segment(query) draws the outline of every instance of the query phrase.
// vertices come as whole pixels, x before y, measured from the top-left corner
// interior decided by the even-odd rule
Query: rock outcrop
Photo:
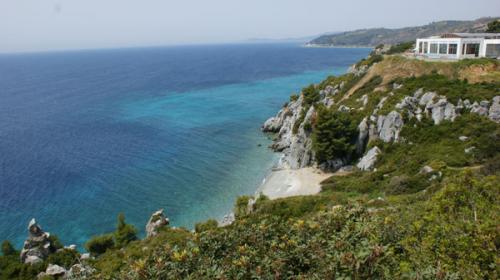
[[[357,166],[360,170],[367,171],[373,170],[374,167],[378,157],[381,153],[381,151],[378,147],[374,147],[368,151],[365,156],[362,157],[357,165]]]
[[[286,107],[282,108],[276,116],[269,119],[265,122],[262,128],[263,132],[277,132],[276,138],[270,147],[277,152],[283,152],[284,155],[280,162],[281,167],[296,169],[308,166],[313,162],[314,158],[312,151],[312,141],[310,137],[310,132],[307,127],[307,124],[310,124],[312,117],[316,114],[314,106],[310,106],[298,128],[294,131],[295,124],[301,117],[303,107],[302,104],[303,98],[301,95],[297,100],[290,102]],[[336,92],[333,88],[324,94],[331,94],[328,92]]]
[[[160,229],[168,225],[169,225],[169,219],[164,215],[163,210],[164,209],[161,209],[152,214],[146,225],[146,234],[148,238],[157,235]]]
[[[488,117],[492,120],[498,123],[500,122],[500,96],[495,96],[492,101],[492,104],[489,109],[489,113]]]
[[[403,126],[403,119],[400,113],[395,111],[391,111],[387,116],[378,116],[377,123],[377,128],[378,136],[382,141],[387,142],[398,141],[400,132]]]
[[[33,264],[41,262],[47,258],[49,254],[53,253],[56,249],[50,239],[50,235],[48,232],[44,232],[38,224],[34,218],[29,222],[28,229],[28,237],[24,244],[20,254],[20,258],[23,263]]]

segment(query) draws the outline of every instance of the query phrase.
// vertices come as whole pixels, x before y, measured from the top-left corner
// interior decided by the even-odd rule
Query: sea
[[[195,223],[211,218],[219,220],[230,212],[237,196],[254,193],[279,157],[269,149],[270,137],[261,132],[260,127],[267,118],[274,116],[293,93],[310,84],[319,82],[330,75],[341,75],[352,64],[369,54],[370,48],[307,48],[291,43],[182,46],[12,54],[0,54],[0,240],[9,239],[19,248],[27,236],[27,224],[34,217],[44,230],[58,236],[64,244],[76,244],[80,250],[91,236],[113,231],[118,213],[124,213],[127,222],[133,224],[143,237],[146,222],[154,211],[162,208],[173,226],[192,229]]]

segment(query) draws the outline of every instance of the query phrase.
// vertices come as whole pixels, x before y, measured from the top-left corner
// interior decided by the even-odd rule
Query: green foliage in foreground
[[[196,233],[184,232],[183,242],[179,242],[179,231],[170,229],[165,231],[160,246],[147,245],[147,251],[140,253],[131,253],[144,244],[134,244],[123,251],[116,251],[114,260],[122,263],[117,270],[102,272],[96,278],[114,277],[121,279],[332,279],[353,279],[496,279],[498,272],[495,264],[497,260],[496,215],[500,209],[498,175],[483,176],[469,172],[464,172],[441,183],[439,189],[401,199],[390,207],[372,207],[369,201],[361,199],[348,199],[343,206],[330,207],[333,196],[323,195],[261,202],[253,213],[240,217],[232,226]],[[304,209],[290,216],[281,209]],[[109,257],[97,262],[110,262]]]
[[[95,256],[101,255],[111,248],[122,248],[131,242],[137,240],[137,231],[134,226],[126,223],[124,214],[120,213],[118,216],[117,228],[115,232],[97,236],[93,237],[84,245],[88,252]]]

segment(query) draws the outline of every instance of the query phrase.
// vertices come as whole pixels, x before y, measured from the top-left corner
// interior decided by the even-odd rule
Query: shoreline
[[[308,167],[296,169],[291,169],[287,167],[281,168],[279,165],[272,168],[268,174],[263,180],[262,184],[258,187],[254,195],[257,196],[261,193],[272,199],[284,198],[286,197],[317,194],[321,191],[321,187],[320,183],[331,176],[333,174],[324,172],[317,168],[313,167]]]

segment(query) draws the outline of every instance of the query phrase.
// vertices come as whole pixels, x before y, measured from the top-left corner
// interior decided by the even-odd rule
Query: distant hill
[[[308,45],[329,46],[375,46],[379,44],[393,44],[410,41],[414,40],[419,37],[426,37],[442,33],[457,32],[481,32],[486,30],[487,24],[497,18],[482,18],[472,21],[446,21],[434,22],[423,26],[399,28],[397,29],[379,28],[363,29],[341,33],[328,35],[323,35],[309,42]]]

